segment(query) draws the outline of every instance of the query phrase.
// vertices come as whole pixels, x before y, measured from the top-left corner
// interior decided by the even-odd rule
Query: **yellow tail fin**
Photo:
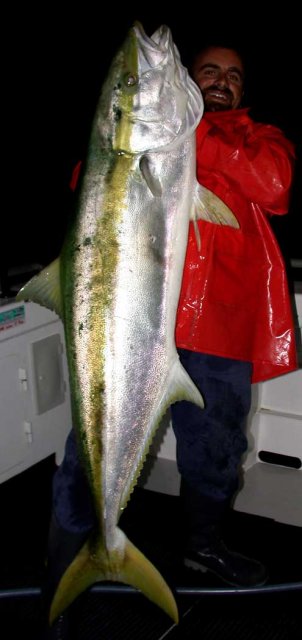
[[[176,603],[172,592],[159,572],[145,556],[129,541],[123,533],[119,530],[123,537],[123,549],[116,550],[109,552],[100,544],[96,549],[95,540],[91,544],[91,539],[87,541],[61,578],[52,602],[50,612],[50,624],[84,591],[96,582],[109,580],[128,584],[140,590],[144,595],[161,608],[177,623],[178,619],[178,612]]]

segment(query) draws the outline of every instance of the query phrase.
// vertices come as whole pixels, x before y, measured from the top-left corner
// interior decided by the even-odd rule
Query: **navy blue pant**
[[[77,534],[90,531],[95,521],[91,493],[85,473],[79,459],[76,442],[76,437],[73,428],[69,434],[66,441],[64,458],[61,464],[55,473],[53,480],[53,510],[55,519],[60,526],[71,533]]]
[[[186,504],[186,516],[192,520],[191,526],[200,530],[205,526],[219,522],[238,487],[240,462],[243,454],[247,447],[247,439],[245,433],[246,420],[251,404],[251,381],[252,367],[251,363],[178,349],[180,360],[204,398],[205,408],[201,409],[192,403],[186,401],[178,402],[171,406],[172,423],[177,442],[177,465],[182,478],[181,493]]]

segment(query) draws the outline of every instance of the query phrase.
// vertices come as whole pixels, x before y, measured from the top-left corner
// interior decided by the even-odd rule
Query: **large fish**
[[[185,399],[203,407],[203,398],[180,363],[174,341],[175,321],[187,241],[189,217],[209,216],[212,209],[215,222],[237,225],[229,210],[211,194],[197,185],[195,174],[195,130],[203,111],[202,96],[182,64],[168,27],[160,27],[150,39],[139,24],[135,23],[114,59],[101,92],[92,129],[87,158],[83,169],[75,218],[64,243],[60,257],[25,286],[18,294],[17,299],[31,300],[55,310],[64,322],[71,389],[72,410],[79,450],[91,489],[98,526],[66,571],[59,584],[51,606],[50,621],[54,620],[77,596],[96,581],[110,580],[127,583],[139,589],[177,622],[177,607],[171,591],[158,571],[128,539],[118,526],[119,518],[137,481],[152,439],[163,415],[171,403]]]

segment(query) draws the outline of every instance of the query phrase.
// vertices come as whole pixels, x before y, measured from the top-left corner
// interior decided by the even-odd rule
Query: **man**
[[[204,411],[187,402],[176,403],[171,408],[173,426],[177,442],[177,460],[181,478],[181,492],[188,526],[185,556],[185,566],[211,571],[228,583],[238,586],[254,586],[263,584],[267,578],[266,568],[260,563],[228,550],[220,538],[219,531],[224,516],[238,487],[238,468],[247,444],[244,428],[251,402],[251,384],[294,370],[297,366],[292,315],[283,260],[268,221],[272,214],[287,213],[292,176],[294,154],[292,145],[276,127],[253,122],[246,109],[241,108],[244,79],[243,60],[235,50],[219,46],[210,46],[199,53],[194,62],[192,74],[203,95],[205,112],[197,131],[197,177],[200,183],[220,197],[234,213],[240,225],[239,230],[198,221],[202,249],[197,248],[193,226],[190,230],[176,325],[176,341],[181,361],[205,398]]]

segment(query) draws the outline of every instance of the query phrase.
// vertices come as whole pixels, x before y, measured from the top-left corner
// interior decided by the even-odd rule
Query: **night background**
[[[88,139],[98,96],[112,58],[134,20],[140,20],[149,36],[163,23],[169,26],[184,64],[188,66],[193,53],[209,41],[227,40],[245,53],[248,78],[245,90],[245,106],[250,106],[255,120],[279,126],[296,145],[297,162],[289,215],[273,217],[272,224],[287,264],[290,285],[294,281],[302,292],[301,268],[293,270],[290,261],[302,261],[302,246],[300,224],[302,208],[301,45],[302,37],[301,20],[289,3],[273,5],[274,14],[264,15],[265,3],[224,4],[178,3],[177,8],[160,2],[160,8],[131,2],[107,3],[44,2],[31,7],[30,0],[20,8],[16,2],[2,8],[2,205],[0,235],[0,286],[10,277],[11,285],[18,284],[22,265],[29,271],[23,282],[30,276],[31,265],[44,266],[58,256],[75,202],[69,184],[74,167],[86,154]],[[265,562],[269,568],[272,593],[219,595],[220,581],[209,574],[193,576],[179,565],[183,522],[179,521],[178,498],[138,488],[123,515],[126,533],[174,585],[193,588],[192,595],[178,595],[182,620],[181,630],[174,629],[169,638],[214,639],[299,640],[301,635],[301,528],[252,514],[233,510],[225,526],[225,541],[231,548]],[[38,639],[45,615],[37,595],[20,597],[20,587],[30,590],[43,584],[48,531],[51,508],[51,485],[56,463],[51,456],[1,485],[2,525],[0,533],[0,593],[12,591],[12,598],[0,599],[0,616],[9,636]],[[71,619],[73,640],[113,638],[153,640],[167,636],[167,619],[144,598],[98,592],[87,596],[73,607]],[[210,594],[207,599],[194,593],[194,586]],[[300,474],[295,468],[284,471]],[[9,353],[15,361],[15,348]],[[6,403],[3,409],[3,420],[7,412]]]
[[[147,8],[128,2],[122,13],[119,5],[109,6],[97,5],[86,2],[84,6],[46,4],[39,8],[13,9],[3,22],[8,44],[4,62],[4,97],[5,115],[3,120],[4,160],[3,200],[6,204],[2,215],[1,252],[2,268],[7,269],[26,263],[48,264],[59,253],[73,206],[73,197],[68,185],[76,162],[85,156],[90,128],[99,92],[112,58],[134,20],[140,20],[149,36],[163,22],[169,26],[184,63],[188,67],[193,52],[207,41],[225,39],[240,47],[246,56],[248,78],[244,106],[251,106],[254,119],[280,126],[297,147],[297,165],[289,216],[273,217],[273,226],[286,261],[302,259],[302,245],[298,228],[302,204],[302,179],[301,162],[302,154],[301,109],[298,94],[301,90],[300,39],[297,16],[287,7],[287,14],[265,17],[254,8],[250,16],[248,10],[225,7],[222,13],[220,6],[204,9],[200,4],[196,10],[192,4],[174,9]]]

